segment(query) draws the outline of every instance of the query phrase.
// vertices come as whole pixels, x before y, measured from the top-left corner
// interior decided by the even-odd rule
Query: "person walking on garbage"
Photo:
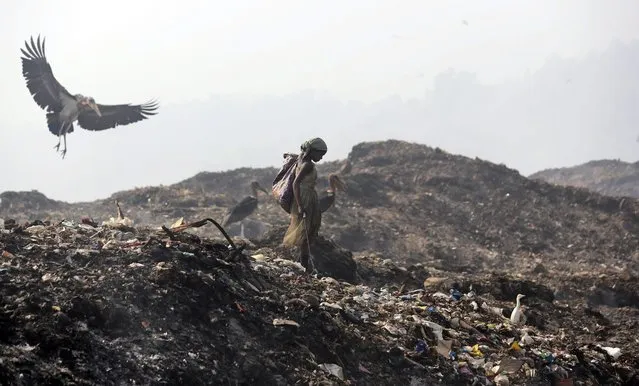
[[[314,163],[320,161],[327,152],[327,144],[320,138],[314,138],[305,142],[301,146],[301,153],[295,166],[295,178],[293,182],[293,200],[290,212],[290,224],[284,237],[283,244],[289,246],[300,246],[300,263],[308,270],[311,244],[318,234],[321,223],[321,214],[318,197],[315,187],[317,178],[317,172]]]

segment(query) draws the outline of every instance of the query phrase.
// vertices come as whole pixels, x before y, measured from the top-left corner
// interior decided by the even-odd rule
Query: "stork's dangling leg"
[[[65,122],[62,122],[59,129],[58,134],[58,143],[53,147],[57,150],[55,151],[59,151],[59,149],[61,142],[63,131],[65,127]],[[66,148],[66,145],[65,146]]]
[[[246,238],[244,232],[244,221],[242,221],[240,222],[241,230],[240,235],[242,238]]]
[[[67,150],[66,137],[66,133],[69,126],[70,125],[65,122],[64,121],[61,125],[58,135],[58,143],[54,148],[58,151],[60,151],[59,149],[61,142],[62,138],[64,141],[64,148],[61,152],[63,160],[65,156]]]
[[[64,148],[61,153],[62,153],[62,157],[64,160],[65,156],[65,155],[67,151],[66,135],[66,131],[63,135],[64,141]]]
[[[61,136],[62,135],[58,134],[58,142],[54,147],[55,150],[56,148],[56,151],[59,151],[59,149],[61,142]]]

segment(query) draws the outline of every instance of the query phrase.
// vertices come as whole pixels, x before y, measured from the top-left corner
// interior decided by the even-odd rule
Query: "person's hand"
[[[306,212],[303,207],[299,206],[298,209],[298,213],[300,217],[305,218],[306,218]]]

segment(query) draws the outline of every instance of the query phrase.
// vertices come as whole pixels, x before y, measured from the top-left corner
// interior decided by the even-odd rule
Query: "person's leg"
[[[315,193],[315,199],[310,201],[312,202],[307,205],[308,210],[307,214],[309,215],[304,221],[304,237],[301,243],[300,258],[300,263],[308,270],[310,269],[314,271],[316,268],[315,263],[313,260],[312,250],[315,244],[315,241],[317,237],[321,223],[322,216],[317,198]],[[308,267],[310,262],[310,268]]]

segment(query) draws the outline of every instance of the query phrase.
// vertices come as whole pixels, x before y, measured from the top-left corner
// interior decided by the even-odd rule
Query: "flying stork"
[[[253,181],[250,186],[252,191],[252,195],[246,196],[235,206],[227,212],[227,216],[223,224],[225,226],[236,222],[240,222],[241,230],[241,237],[245,239],[244,230],[244,219],[253,213],[257,209],[258,203],[257,196],[259,190],[267,194],[268,194],[267,190],[262,187],[257,181]]]
[[[319,199],[319,206],[322,213],[329,209],[334,203],[335,199],[335,191],[339,189],[340,190],[345,191],[345,186],[339,177],[335,174],[330,174],[328,179],[329,181],[329,188],[325,192]]]
[[[73,123],[77,120],[78,125],[86,130],[99,131],[114,128],[119,125],[125,125],[145,119],[149,116],[157,114],[157,101],[150,101],[141,105],[122,104],[116,105],[108,105],[96,104],[94,98],[80,94],[71,94],[54,76],[50,65],[47,61],[45,54],[45,37],[41,41],[39,35],[35,43],[32,36],[30,42],[25,41],[26,49],[21,49],[22,55],[22,71],[28,90],[37,104],[46,112],[47,123],[49,131],[58,137],[58,143],[54,148],[59,151],[61,137],[64,139],[64,148],[61,152],[63,159],[67,150],[66,135],[74,131]]]

